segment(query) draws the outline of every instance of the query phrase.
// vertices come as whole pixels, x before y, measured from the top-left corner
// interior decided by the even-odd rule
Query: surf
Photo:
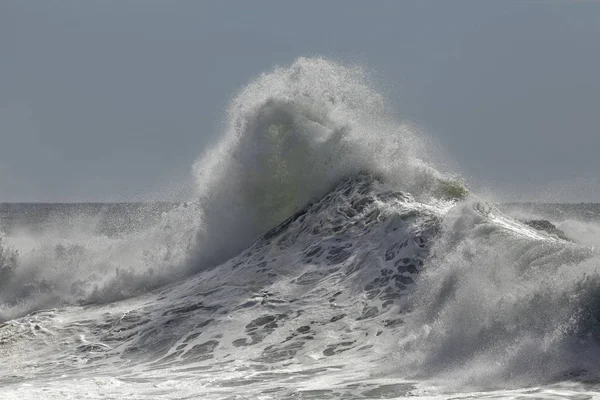
[[[389,185],[407,190],[415,196],[429,197],[467,194],[461,183],[438,172],[425,159],[425,143],[405,124],[397,122],[362,67],[342,65],[322,58],[300,58],[289,67],[277,67],[252,81],[236,95],[229,106],[218,141],[201,155],[193,167],[195,195],[183,204],[164,211],[155,223],[141,229],[123,229],[111,235],[101,232],[99,219],[88,215],[78,219],[67,216],[58,219],[34,235],[26,232],[4,240],[4,251],[13,257],[0,295],[2,319],[14,318],[37,309],[62,305],[110,302],[135,296],[219,264],[241,251],[258,237],[310,203],[318,200],[343,179],[365,171],[383,177]],[[119,210],[117,218],[135,220],[137,211]]]
[[[12,370],[7,382],[12,385],[29,381],[34,363],[49,381],[57,376],[52,367],[59,362],[61,373],[91,384],[82,365],[114,383],[132,385],[169,376],[185,387],[200,388],[210,396],[237,395],[241,384],[251,396],[284,397],[301,393],[341,399],[359,391],[363,397],[433,394],[471,390],[501,390],[570,382],[595,384],[598,380],[600,266],[596,249],[531,227],[503,212],[468,189],[459,176],[437,167],[423,138],[394,115],[364,69],[319,58],[300,58],[288,67],[277,67],[251,81],[230,102],[219,140],[199,157],[193,167],[195,197],[161,212],[151,224],[101,235],[96,221],[83,220],[57,235],[62,219],[36,235],[24,231],[3,236],[0,247],[2,320],[0,328],[0,354]],[[154,391],[141,383],[148,396]]]

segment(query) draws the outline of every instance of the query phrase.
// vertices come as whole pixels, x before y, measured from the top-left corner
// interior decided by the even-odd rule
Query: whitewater
[[[299,58],[291,66],[273,68],[248,84],[231,101],[217,142],[201,155],[192,168],[195,178],[194,196],[184,203],[105,206],[11,208],[6,215],[39,215],[27,222],[0,222],[0,323],[0,398],[5,399],[387,399],[411,397],[430,398],[596,398],[600,387],[600,259],[596,244],[599,223],[565,218],[554,221],[568,237],[537,229],[526,221],[540,218],[531,208],[498,206],[471,191],[458,175],[442,169],[434,146],[413,125],[399,121],[367,70],[320,58]]]

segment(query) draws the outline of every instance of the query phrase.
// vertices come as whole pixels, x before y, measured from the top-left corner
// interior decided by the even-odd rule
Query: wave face
[[[447,397],[450,392],[486,390],[472,395],[499,398],[531,394],[531,385],[540,385],[535,396],[580,395],[596,390],[600,375],[600,266],[597,249],[540,232],[492,207],[428,164],[423,142],[405,126],[394,121],[361,69],[342,66],[322,59],[300,59],[289,68],[278,68],[252,82],[232,101],[221,141],[196,162],[197,199],[188,203],[118,212],[117,220],[141,214],[154,216],[128,230],[99,220],[72,217],[67,230],[63,217],[50,222],[40,233],[14,228],[0,242],[0,298],[5,323],[0,326],[0,397],[9,398],[17,386],[21,397],[41,398],[55,392],[66,398],[115,396],[125,391],[141,398],[182,398],[191,394],[211,398],[397,398],[407,396]]]

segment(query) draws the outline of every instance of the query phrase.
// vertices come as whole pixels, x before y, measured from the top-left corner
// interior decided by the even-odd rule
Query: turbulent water
[[[363,70],[320,59],[298,59],[293,65],[263,74],[242,90],[231,103],[219,142],[199,158],[193,169],[197,179],[196,197],[184,203],[49,205],[3,205],[0,210],[0,399],[80,398],[342,399],[485,397],[496,398],[594,398],[600,386],[600,260],[596,245],[600,240],[600,205],[493,205],[469,192],[457,176],[436,169],[426,142],[407,125],[397,122]],[[532,219],[548,219],[562,232],[559,236],[526,225]]]

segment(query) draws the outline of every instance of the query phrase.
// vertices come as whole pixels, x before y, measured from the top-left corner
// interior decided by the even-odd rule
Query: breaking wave
[[[383,176],[390,184],[405,188],[415,195],[433,196],[442,176],[420,158],[426,151],[419,138],[406,126],[395,121],[387,111],[383,98],[370,84],[365,72],[360,67],[347,67],[322,59],[301,58],[288,68],[277,68],[259,77],[240,92],[230,104],[224,130],[215,146],[202,155],[194,166],[197,187],[195,199],[165,212],[154,225],[130,232],[117,232],[112,235],[98,234],[98,219],[83,215],[74,223],[69,216],[60,218],[35,238],[26,233],[11,242],[18,244],[34,241],[33,245],[19,251],[18,266],[10,267],[10,278],[1,283],[0,300],[3,304],[0,319],[11,318],[36,309],[65,304],[109,302],[139,294],[219,263],[234,255],[262,234],[305,206],[321,197],[343,178],[365,171]],[[117,218],[131,219],[129,210],[118,210]]]
[[[42,328],[87,337],[85,345],[66,340],[52,348],[38,347],[36,361],[42,368],[55,362],[48,352],[77,353],[93,366],[110,358],[112,368],[138,361],[142,373],[165,367],[186,374],[191,364],[205,372],[206,384],[226,386],[231,378],[251,370],[262,378],[248,383],[248,394],[288,396],[289,382],[280,375],[263,372],[275,365],[302,372],[321,364],[323,374],[336,369],[368,377],[441,382],[447,387],[502,387],[574,380],[596,382],[600,377],[600,265],[597,249],[539,231],[508,216],[468,191],[458,178],[434,169],[426,144],[408,126],[397,122],[362,68],[345,66],[323,59],[301,58],[288,68],[278,67],[247,85],[230,104],[220,141],[195,162],[196,199],[161,210],[153,222],[133,229],[100,234],[97,221],[84,218],[65,231],[57,230],[66,219],[60,218],[37,234],[15,229],[0,240],[0,319],[9,320],[39,309],[74,304],[88,304],[66,319],[75,323],[59,329],[54,317],[72,309],[40,312],[0,327],[0,343],[9,343],[2,328],[30,343],[37,343],[19,324],[29,319]],[[358,388],[338,384],[335,395],[341,398]],[[558,226],[572,233],[577,229],[565,224]],[[131,217],[132,212],[121,212],[115,218]],[[270,381],[269,392],[259,382]],[[97,304],[110,303],[115,310]],[[85,317],[93,312],[97,320]]]

